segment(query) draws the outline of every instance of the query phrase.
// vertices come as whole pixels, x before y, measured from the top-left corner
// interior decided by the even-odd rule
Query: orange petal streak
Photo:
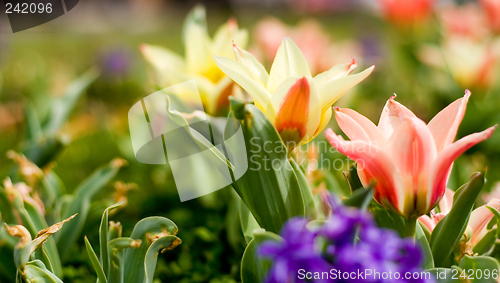
[[[306,77],[298,79],[296,83],[291,87],[280,105],[275,121],[275,127],[280,134],[286,130],[293,132],[297,131],[299,140],[288,140],[284,142],[298,142],[303,139],[306,134],[309,114],[309,107],[310,87]]]

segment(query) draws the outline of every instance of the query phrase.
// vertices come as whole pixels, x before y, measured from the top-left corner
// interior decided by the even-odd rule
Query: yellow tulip
[[[329,70],[312,77],[309,68],[303,55],[295,43],[289,38],[285,38],[279,48],[269,74],[265,69],[262,64],[257,61],[253,55],[233,44],[236,60],[215,55],[215,60],[220,69],[250,94],[253,98],[256,106],[261,109],[275,126],[283,141],[290,150],[299,145],[311,141],[325,128],[332,115],[332,106],[341,96],[368,76],[372,71],[374,66],[354,75],[350,75],[356,66],[355,61],[345,64],[335,65]]]
[[[188,15],[185,21],[183,31],[183,40],[185,51],[185,58],[168,49],[158,46],[143,44],[140,49],[145,58],[155,69],[157,73],[159,86],[163,88],[190,80],[195,79],[205,111],[213,116],[223,113],[229,104],[228,97],[237,93],[241,90],[218,68],[213,59],[213,55],[230,57],[234,56],[231,42],[236,42],[244,46],[247,44],[248,34],[246,30],[239,29],[236,20],[232,19],[218,28],[212,40],[209,36],[206,25],[206,12],[202,6],[196,6]],[[198,93],[181,93],[184,102],[189,103],[199,101]]]

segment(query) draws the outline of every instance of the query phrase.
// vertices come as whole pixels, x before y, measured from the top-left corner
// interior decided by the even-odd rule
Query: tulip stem
[[[405,226],[404,237],[410,237],[415,238],[416,228],[417,220],[415,219],[405,219]]]

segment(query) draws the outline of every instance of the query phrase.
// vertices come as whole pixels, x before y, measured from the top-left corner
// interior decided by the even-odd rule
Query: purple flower
[[[259,255],[274,260],[265,283],[319,282],[374,282],[378,283],[393,282],[433,282],[433,279],[426,278],[412,279],[413,272],[421,272],[422,255],[419,249],[411,239],[401,239],[394,231],[378,228],[369,213],[340,205],[338,201],[330,198],[329,202],[334,213],[329,216],[321,227],[313,231],[306,229],[307,220],[300,218],[293,218],[284,225],[280,234],[284,241],[277,242],[263,242],[258,251]],[[302,269],[310,274],[313,280],[299,277],[297,272]],[[343,274],[356,274],[356,276],[348,278],[341,276]],[[371,270],[372,274],[366,274],[366,270]],[[314,279],[316,273],[320,279]],[[411,279],[406,279],[409,274]]]
[[[306,228],[307,220],[300,218],[292,218],[283,227],[280,234],[284,240],[280,242],[269,241],[261,244],[258,250],[258,254],[264,257],[272,258],[274,263],[268,276],[266,282],[271,283],[298,282],[308,282],[306,281],[294,281],[294,278],[297,278],[297,273],[299,269],[321,272],[322,271],[329,270],[333,267],[321,256],[320,251],[315,244],[316,233],[312,232]]]

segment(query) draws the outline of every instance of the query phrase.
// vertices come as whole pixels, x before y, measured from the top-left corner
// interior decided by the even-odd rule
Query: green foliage
[[[275,128],[258,108],[249,104],[240,104],[233,100],[231,107],[233,116],[240,121],[245,141],[249,169],[243,176],[234,183],[234,188],[262,228],[272,232],[278,233],[283,223],[291,217],[306,214],[305,200],[312,205],[309,193],[304,195],[302,191],[306,191],[303,174],[297,166],[292,166],[287,156],[287,150]],[[226,131],[236,132],[236,129],[230,129]]]
[[[109,211],[119,206],[119,203],[105,209],[103,213],[100,231],[99,240],[101,249],[99,260],[86,236],[85,238],[86,248],[98,279],[102,283],[131,283],[135,282],[152,283],[158,257],[158,253],[173,249],[181,244],[181,240],[175,236],[179,230],[176,225],[168,219],[161,217],[151,217],[143,219],[136,224],[130,238],[120,237],[108,237],[108,226],[107,224]],[[109,235],[115,234],[110,231]]]
[[[473,209],[475,201],[484,184],[484,173],[476,173],[472,175],[471,180],[456,191],[452,208],[450,212],[442,219],[434,229],[431,238],[430,244],[436,267],[444,267],[449,266],[451,261],[450,257],[455,246],[463,235],[467,227],[468,220]]]
[[[241,279],[242,283],[263,282],[268,270],[271,266],[272,263],[268,260],[264,259],[260,257],[256,254],[258,246],[265,241],[269,240],[274,241],[282,241],[281,237],[275,234],[270,232],[266,232],[262,230],[257,230],[253,232],[254,236],[246,248],[242,258],[241,265]]]

